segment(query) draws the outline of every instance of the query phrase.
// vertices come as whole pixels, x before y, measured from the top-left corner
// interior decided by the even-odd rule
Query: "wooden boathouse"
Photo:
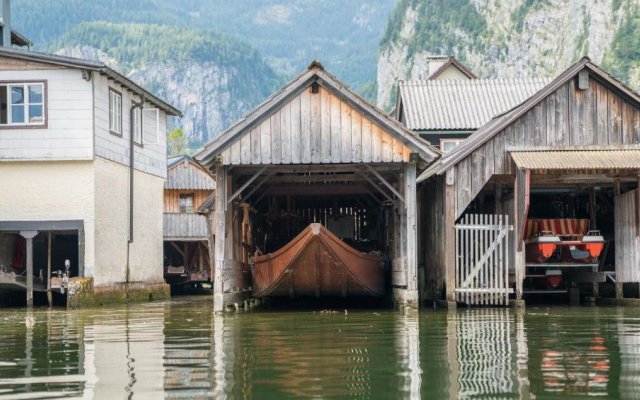
[[[206,206],[213,198],[215,187],[215,178],[195,160],[185,155],[168,159],[167,179],[165,183],[164,194],[164,218],[163,225],[164,247],[164,273],[165,279],[171,286],[180,286],[190,284],[202,284],[211,280],[210,271],[208,232],[205,214],[199,213],[199,209]]]
[[[258,250],[266,253],[279,248],[311,223],[318,222],[329,227],[350,226],[343,239],[383,252],[391,262],[389,291],[398,303],[417,307],[418,301],[416,175],[440,156],[441,152],[357,95],[325,70],[319,62],[313,62],[308,68],[196,154],[196,159],[214,174],[216,181],[215,203],[208,215],[211,231],[210,244],[214,239],[214,309],[220,311],[239,294],[247,292],[251,286],[249,259]]]
[[[576,298],[580,293],[597,297],[602,284],[615,282],[615,297],[637,296],[640,279],[640,198],[638,191],[640,180],[640,96],[587,58],[583,58],[520,104],[495,117],[419,176],[421,205],[421,250],[426,256],[426,278],[424,298],[469,304],[507,304],[510,298],[520,300],[525,295],[546,295],[567,292]],[[535,247],[548,238],[554,250],[533,261]],[[588,239],[604,238],[596,244],[603,247],[596,257],[589,253]]]

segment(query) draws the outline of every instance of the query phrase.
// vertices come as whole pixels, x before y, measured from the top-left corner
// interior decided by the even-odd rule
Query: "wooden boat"
[[[382,257],[357,251],[345,243],[320,224],[312,223],[286,245],[273,253],[256,256],[252,259],[253,265],[253,296],[258,297],[276,296],[303,297],[380,296],[384,294],[384,271],[382,265]]]

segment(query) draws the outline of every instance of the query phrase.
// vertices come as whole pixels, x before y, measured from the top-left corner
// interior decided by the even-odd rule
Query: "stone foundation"
[[[408,307],[418,309],[419,307],[419,296],[417,290],[410,290],[399,288],[393,288],[393,298],[397,308],[401,308]]]
[[[67,299],[67,307],[72,309],[97,307],[105,305],[116,304],[127,304],[169,299],[170,297],[170,290],[169,285],[163,282],[154,283],[140,282],[136,282],[94,287],[93,278],[72,278],[69,283]]]

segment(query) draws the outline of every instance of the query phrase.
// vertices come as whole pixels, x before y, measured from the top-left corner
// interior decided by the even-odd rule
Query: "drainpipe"
[[[130,108],[130,121],[129,132],[130,136],[129,159],[129,236],[127,246],[127,260],[125,281],[126,285],[126,297],[128,303],[128,288],[130,277],[130,249],[131,245],[134,241],[134,163],[135,144],[134,135],[134,118],[133,118],[135,109],[139,108],[142,110],[144,103],[144,96],[140,103],[135,103],[133,100]],[[140,124],[140,128],[142,132],[142,113],[141,111]]]

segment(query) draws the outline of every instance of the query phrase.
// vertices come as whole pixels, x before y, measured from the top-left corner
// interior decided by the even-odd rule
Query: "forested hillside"
[[[277,88],[282,81],[253,48],[246,44],[230,37],[205,31],[188,29],[183,27],[140,24],[116,24],[105,22],[93,22],[81,24],[50,44],[50,50],[77,57],[102,60],[122,72],[179,108],[185,115],[181,123],[186,132],[190,133],[192,147],[206,142]]]
[[[184,110],[186,116],[181,122],[194,147],[214,136],[260,102],[281,84],[306,67],[312,59],[318,59],[335,75],[370,98],[375,97],[375,76],[378,44],[388,17],[397,0],[348,0],[344,1],[322,0],[262,0],[240,1],[214,0],[54,0],[15,0],[13,4],[13,20],[16,28],[35,42],[34,49],[58,52],[82,57],[102,59]]]
[[[640,0],[591,0],[575,1],[553,0],[520,0],[508,1],[486,0],[400,0],[391,16],[381,43],[377,73],[377,100],[379,105],[390,108],[394,102],[395,81],[417,76],[424,67],[426,55],[454,55],[482,77],[554,76],[581,57],[587,55],[637,89],[640,85]]]

